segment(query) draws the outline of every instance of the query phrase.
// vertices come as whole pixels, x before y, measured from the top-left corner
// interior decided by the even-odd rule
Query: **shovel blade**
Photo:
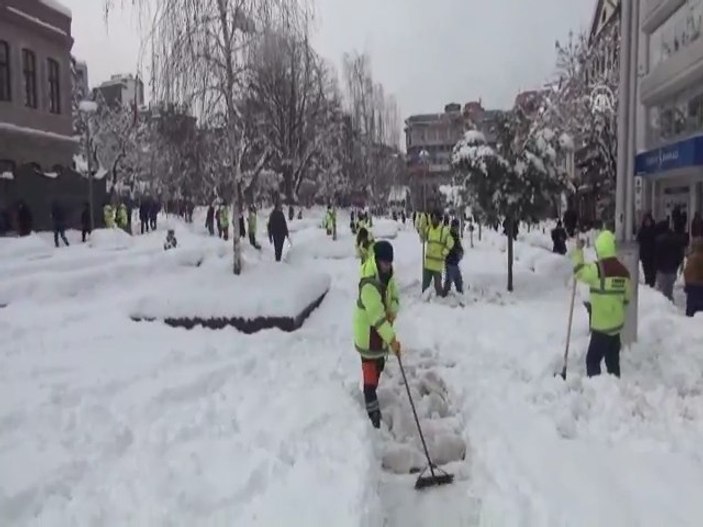
[[[439,474],[424,476],[424,475],[419,477],[416,482],[415,487],[416,490],[422,490],[431,487],[439,486],[453,483],[454,479],[454,475],[444,473],[446,474]]]

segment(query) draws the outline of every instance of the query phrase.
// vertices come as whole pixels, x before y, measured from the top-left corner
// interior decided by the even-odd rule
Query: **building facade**
[[[0,172],[11,171],[23,165],[34,164],[37,168],[48,172],[59,166],[70,167],[76,144],[72,136],[71,75],[71,58],[70,53],[73,43],[71,35],[71,19],[65,12],[53,9],[39,0],[4,0],[0,5],[0,161]]]
[[[407,155],[406,162],[409,183],[412,191],[414,206],[418,208],[427,208],[439,206],[444,202],[438,187],[455,183],[451,162],[453,148],[468,128],[476,128],[485,134],[489,143],[494,142],[493,124],[502,112],[495,110],[487,110],[483,108],[480,101],[472,101],[462,106],[456,103],[447,104],[443,113],[412,115],[405,122],[406,146]]]
[[[110,80],[104,82],[95,89],[96,95],[96,99],[102,98],[109,106],[121,105],[123,106],[127,105],[138,108],[144,106],[144,85],[140,78],[130,74],[119,74],[111,76]]]
[[[16,231],[18,211],[21,203],[29,209],[33,219],[32,228],[36,230],[51,228],[50,210],[53,201],[62,201],[67,209],[68,221],[72,225],[79,221],[81,207],[88,193],[86,180],[71,170],[74,155],[77,151],[78,142],[73,136],[71,50],[73,43],[70,12],[56,1],[48,2],[41,0],[1,0],[0,5],[0,234]]]
[[[639,78],[637,87],[641,117],[638,121],[638,154],[635,160],[636,187],[642,188],[641,199],[658,220],[671,217],[674,208],[679,208],[690,222],[695,212],[700,211],[703,200],[703,62],[703,0],[639,0]]]

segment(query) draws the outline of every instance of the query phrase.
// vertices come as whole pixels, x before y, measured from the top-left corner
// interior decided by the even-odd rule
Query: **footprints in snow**
[[[438,370],[441,366],[452,367],[453,363],[440,364],[436,354],[430,350],[424,350],[408,357],[404,366],[430,455],[435,465],[442,465],[465,460],[468,445],[462,436],[464,428],[462,420],[452,403],[448,389]],[[427,464],[400,371],[394,358],[389,357],[377,391],[383,419],[375,446],[383,469],[391,474],[407,474],[422,470]],[[363,398],[359,385],[354,384],[354,396],[363,409]]]

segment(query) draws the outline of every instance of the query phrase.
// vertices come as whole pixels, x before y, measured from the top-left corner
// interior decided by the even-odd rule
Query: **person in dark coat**
[[[280,204],[276,204],[275,209],[271,212],[268,223],[268,236],[271,243],[273,243],[275,252],[275,258],[277,262],[281,261],[283,245],[286,238],[289,238],[289,233],[285,216],[281,208]]]
[[[657,226],[657,236],[655,242],[656,279],[657,289],[670,300],[673,301],[673,289],[676,279],[678,270],[683,261],[684,255],[685,243],[683,243],[680,235],[672,231],[668,222],[664,221]]]
[[[82,242],[85,243],[86,241],[86,237],[92,233],[91,223],[90,204],[87,202],[85,202],[81,214],[81,222],[82,238]]]
[[[697,211],[695,213],[691,223],[690,232],[691,239],[699,238],[703,237],[703,220],[701,216],[701,213]]]
[[[646,286],[647,285],[654,288],[656,284],[656,276],[657,270],[655,256],[656,258],[656,244],[657,230],[651,213],[647,213],[643,218],[640,228],[637,235],[637,239],[639,246],[639,254],[643,269]]]
[[[240,238],[246,238],[246,228],[245,223],[244,214],[242,213],[239,218],[239,222]]]
[[[55,246],[59,248],[59,236],[66,246],[70,245],[65,235],[66,221],[66,216],[64,208],[58,201],[53,201],[51,209],[51,214],[53,227]]]
[[[149,226],[151,230],[157,230],[157,222],[158,214],[160,210],[160,204],[156,200],[152,200],[149,206]]]
[[[207,212],[206,217],[205,225],[210,235],[214,236],[215,209],[212,204],[211,204],[208,208]]]
[[[19,235],[22,236],[26,236],[30,235],[33,227],[33,217],[31,211],[26,203],[22,200],[18,203],[17,212],[17,219]]]
[[[575,235],[578,222],[578,214],[572,209],[568,209],[564,214],[563,222],[569,237],[573,237]]]
[[[150,204],[148,199],[142,199],[139,208],[139,216],[141,228],[141,234],[149,233],[150,223]]]
[[[684,275],[686,299],[686,316],[692,317],[698,312],[703,312],[703,237],[695,237],[692,243],[692,251],[688,257],[684,271]]]
[[[443,297],[448,295],[453,284],[459,294],[463,294],[463,279],[459,264],[463,258],[464,252],[461,242],[460,224],[458,219],[451,220],[450,234],[454,242],[450,250],[445,259],[445,280],[443,288]]]
[[[568,238],[566,230],[564,229],[561,221],[559,220],[556,227],[551,231],[551,236],[553,243],[553,252],[557,254],[565,255],[567,253],[567,249],[566,242]]]

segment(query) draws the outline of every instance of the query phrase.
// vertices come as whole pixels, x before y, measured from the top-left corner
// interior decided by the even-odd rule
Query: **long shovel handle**
[[[575,276],[573,279],[570,303],[568,322],[567,334],[565,346],[564,361],[562,372],[562,377],[566,380],[566,375],[568,360],[568,356],[570,344],[574,309],[577,281]]]
[[[415,422],[417,427],[424,451],[432,477],[435,478],[435,474],[433,464],[431,460],[429,452],[421,427],[407,379],[401,360],[400,354],[396,355],[402,376],[413,414]]]

